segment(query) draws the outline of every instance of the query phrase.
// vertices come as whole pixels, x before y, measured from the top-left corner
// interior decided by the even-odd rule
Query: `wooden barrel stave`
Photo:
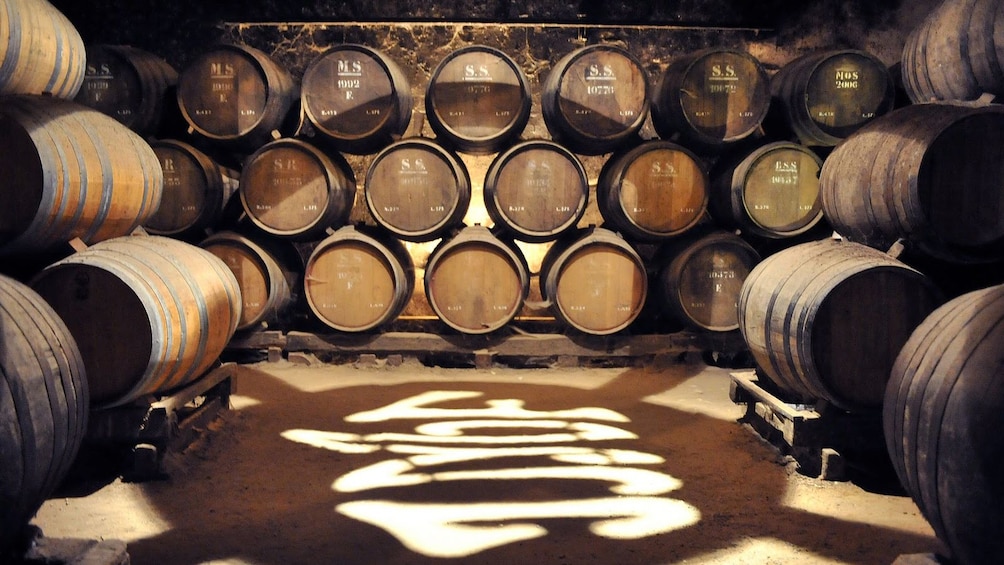
[[[83,42],[77,30],[65,16],[47,1],[12,0],[4,3],[4,15],[0,30],[0,49],[0,94],[44,94],[63,99],[72,99],[77,94],[83,81],[86,55]]]

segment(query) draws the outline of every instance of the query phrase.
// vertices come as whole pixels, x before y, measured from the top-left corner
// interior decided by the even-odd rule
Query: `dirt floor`
[[[133,564],[188,565],[211,563],[270,565],[309,564],[532,563],[687,564],[890,564],[902,555],[944,551],[908,496],[869,473],[847,482],[822,481],[795,472],[795,465],[738,420],[744,409],[729,399],[729,371],[691,360],[634,368],[544,369],[433,369],[410,360],[399,366],[301,365],[286,361],[241,366],[231,409],[184,453],[168,455],[162,480],[127,482],[82,472],[42,507],[33,523],[48,537],[124,540]]]

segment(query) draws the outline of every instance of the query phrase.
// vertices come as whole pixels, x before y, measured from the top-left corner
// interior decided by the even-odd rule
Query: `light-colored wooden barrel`
[[[797,399],[824,400],[842,409],[854,411],[873,411],[881,409],[883,396],[894,360],[914,329],[942,302],[941,293],[925,275],[877,250],[851,242],[828,239],[796,245],[774,254],[761,261],[746,278],[739,296],[739,328],[762,375]]]
[[[148,220],[159,206],[163,190],[163,174],[156,156],[146,141],[113,118],[74,102],[48,97],[8,97],[0,105],[0,174],[9,196],[0,207],[0,253],[24,253],[55,247],[78,237],[90,243],[128,234]]]
[[[336,330],[347,332],[366,332],[388,324],[397,318],[411,299],[415,284],[415,271],[410,254],[400,241],[381,230],[351,225],[341,228],[316,245],[307,262],[304,277],[304,295],[311,310],[322,323]]]
[[[118,406],[194,382],[214,364],[234,333],[241,314],[240,290],[234,275],[218,257],[196,246],[161,236],[127,236],[101,242],[49,266],[32,279],[30,286],[45,299],[65,322],[78,345],[86,371],[92,404],[97,407]]]
[[[456,50],[443,59],[433,72],[426,90],[425,102],[427,119],[438,139],[447,146],[460,151],[481,154],[497,152],[505,149],[517,139],[530,119],[531,99],[528,81],[520,66],[509,56],[496,48],[482,45],[471,45]]]
[[[707,210],[710,192],[710,185],[704,164],[693,152],[673,142],[654,140],[645,142],[627,151],[613,154],[601,169],[596,187],[597,204],[603,218],[610,227],[633,239],[656,241],[683,234],[697,225],[704,217]]]
[[[648,295],[648,281],[645,264],[636,250],[620,235],[604,228],[590,227],[569,235],[552,245],[543,259],[540,270],[539,281],[542,297],[548,302],[555,318],[572,328],[586,334],[607,335],[626,329],[641,313]]]
[[[350,153],[365,154],[377,151],[401,136],[407,128],[412,116],[413,98],[409,81],[397,63],[383,52],[363,45],[346,44],[334,46],[317,56],[304,72],[301,84],[301,104],[304,115],[319,135],[330,142],[337,150]]]
[[[464,228],[451,238],[445,238],[431,253],[425,266],[424,285],[429,305],[438,318],[451,328],[465,334],[485,334],[498,330],[513,320],[520,311],[529,292],[529,274],[525,259],[518,247],[495,236],[486,227],[475,225]]]
[[[86,431],[90,400],[84,365],[75,341],[64,323],[46,302],[26,285],[0,274],[0,325],[3,329],[3,338],[0,342],[0,421],[5,422],[0,428],[0,502],[0,555],[6,555],[15,538],[29,522],[42,504],[65,477],[76,456]]]
[[[576,155],[557,143],[545,140],[533,140],[520,143],[501,153],[494,159],[486,174],[483,188],[485,208],[497,227],[504,229],[515,238],[523,241],[539,243],[555,239],[574,227],[585,213],[589,196],[589,185],[586,171]]]
[[[160,205],[155,213],[145,222],[144,227],[150,234],[180,237],[197,234],[205,235],[205,230],[215,227],[222,215],[225,206],[238,189],[239,182],[235,171],[224,168],[200,150],[185,142],[169,139],[150,141],[152,149],[160,162],[164,178],[164,188]]]
[[[6,0],[0,7],[0,94],[44,94],[64,99],[73,99],[78,92],[84,79],[86,55],[84,44],[77,30],[65,16],[46,0]]]
[[[593,155],[613,151],[636,137],[649,113],[650,99],[647,75],[641,63],[633,54],[613,45],[595,44],[579,48],[567,54],[557,61],[549,72],[542,88],[541,99],[543,118],[553,138],[578,153]]]

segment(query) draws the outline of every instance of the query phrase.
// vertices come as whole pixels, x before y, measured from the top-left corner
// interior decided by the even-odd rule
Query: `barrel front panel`
[[[838,140],[846,137],[876,117],[891,111],[894,100],[893,83],[888,71],[879,60],[861,53],[850,52],[826,57],[816,65],[806,79],[804,91],[804,112],[813,125],[826,135]]]
[[[352,331],[371,328],[386,320],[389,313],[397,309],[398,295],[404,291],[401,287],[403,281],[395,273],[394,267],[383,252],[373,246],[362,241],[347,240],[327,244],[308,263],[305,275],[305,294],[312,310],[321,320],[335,328],[345,331]]]
[[[431,258],[426,270],[425,286],[430,304],[439,317],[450,326],[467,333],[486,333],[500,327],[514,318],[523,304],[528,288],[528,279],[523,274],[511,255],[497,245],[479,241],[465,241]]]
[[[742,171],[743,177],[732,181],[741,185],[742,211],[760,230],[769,234],[785,235],[799,232],[819,221],[822,215],[819,186],[820,159],[808,150],[779,147],[764,151],[750,161]]]
[[[701,56],[689,64],[678,84],[664,85],[673,90],[667,95],[678,96],[678,104],[683,117],[700,139],[730,141],[746,137],[759,127],[766,114],[770,99],[769,84],[766,74],[759,62],[746,53],[723,51],[709,53]]]
[[[716,331],[730,331],[738,328],[738,298],[743,283],[758,260],[752,248],[741,247],[727,242],[710,243],[682,257],[682,265],[673,269],[678,271],[675,293],[680,306],[687,318],[700,327]]]
[[[242,305],[238,328],[246,328],[265,317],[266,311],[273,302],[269,292],[275,288],[279,281],[272,280],[275,273],[270,273],[260,258],[249,249],[238,245],[221,242],[216,244],[206,245],[202,247],[222,260],[234,275],[239,287]]]
[[[202,164],[189,152],[170,145],[159,144],[152,147],[160,162],[164,177],[164,192],[161,205],[145,224],[155,232],[175,233],[197,224],[210,204],[207,200],[210,184],[214,180],[207,177],[207,172]],[[221,208],[222,203],[215,203],[217,209]]]
[[[315,151],[296,145],[278,145],[262,150],[245,165],[240,182],[240,191],[245,210],[258,223],[277,233],[297,233],[316,224],[324,215],[330,203],[333,180],[326,165]]]
[[[213,51],[203,55],[183,71],[179,78],[178,95],[185,118],[201,133],[213,139],[226,139],[239,137],[253,130],[261,120],[265,110],[269,89],[264,73],[254,60],[235,51]]]
[[[647,284],[644,271],[635,258],[616,247],[604,244],[584,245],[573,251],[564,261],[557,275],[557,283],[552,301],[560,310],[562,317],[575,327],[599,334],[612,333],[629,325],[639,314],[646,298]]]
[[[141,79],[136,69],[123,57],[113,50],[96,47],[87,48],[87,66],[82,85],[75,101],[84,104],[116,119],[128,127],[132,127],[135,122],[142,117],[142,108],[144,92]]]
[[[26,231],[33,223],[45,219],[45,201],[51,204],[62,190],[62,179],[52,178],[64,168],[51,166],[48,162],[44,168],[40,156],[44,155],[51,158],[58,156],[46,152],[46,147],[37,147],[33,140],[29,131],[8,116],[0,116],[0,176],[6,185],[4,206],[0,206],[0,247]],[[35,216],[41,216],[38,221]]]
[[[619,184],[617,205],[629,222],[650,236],[666,236],[678,234],[692,227],[703,217],[708,201],[708,183],[706,175],[694,157],[685,151],[663,148],[655,148],[638,155],[626,166]]]

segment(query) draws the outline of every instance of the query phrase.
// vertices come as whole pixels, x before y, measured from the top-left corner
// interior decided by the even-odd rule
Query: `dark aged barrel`
[[[143,225],[150,234],[180,237],[189,234],[197,234],[215,226],[221,217],[225,206],[238,187],[236,172],[225,169],[203,152],[182,141],[165,139],[151,141],[151,146],[161,165],[164,178],[164,190],[159,208]]]
[[[377,229],[348,225],[336,231],[316,246],[307,262],[304,279],[304,293],[309,307],[321,322],[335,330],[349,332],[365,332],[392,322],[399,316],[411,299],[415,284],[415,272],[410,254],[400,241]]]
[[[652,105],[653,124],[661,137],[668,139],[679,133],[684,141],[712,149],[750,137],[758,131],[770,105],[770,80],[760,61],[747,52],[730,49],[713,48],[699,51],[674,58],[661,76]]]
[[[771,78],[771,91],[781,121],[797,138],[801,144],[809,146],[833,146],[875,118],[892,111],[895,100],[895,83],[887,67],[875,56],[859,50],[838,50],[815,53],[800,57],[786,64]]]
[[[604,228],[586,228],[559,241],[549,249],[542,262],[539,279],[542,297],[550,303],[550,308],[556,319],[583,333],[598,335],[612,334],[627,328],[640,314],[647,298],[648,282],[645,266],[637,251],[618,234]]]
[[[1004,111],[997,105],[977,108],[942,104],[921,104],[898,109],[875,120],[848,138],[827,158],[820,175],[821,202],[827,218],[836,231],[848,239],[876,247],[886,247],[901,238],[916,244],[924,253],[960,262],[999,259],[1004,240],[1004,193],[999,180],[1004,176],[1004,162],[998,150],[1004,129]]]
[[[222,231],[205,238],[199,246],[221,259],[232,272],[238,284],[241,300],[241,315],[235,330],[239,331],[262,327],[269,327],[281,323],[293,302],[293,291],[302,270],[302,261],[292,243],[276,238],[254,237],[231,231]]]
[[[168,111],[177,105],[174,88],[177,84],[178,72],[162,58],[147,51],[124,45],[91,45],[86,48],[87,64],[83,84],[74,100],[111,116],[141,135],[156,135]]]
[[[528,81],[519,65],[501,50],[482,45],[472,45],[456,50],[440,62],[430,78],[425,97],[426,115],[433,130],[444,145],[466,152],[486,154],[500,151],[517,139],[529,120],[531,105]]]
[[[1004,350],[1004,286],[995,286],[959,296],[932,313],[912,334],[895,361],[886,391],[883,417],[886,446],[900,480],[933,528],[938,538],[949,547],[953,562],[975,565],[996,562],[1004,548],[1000,527],[1004,520],[1001,479],[1004,461],[1004,438],[999,431],[1004,423],[1004,384],[1000,371]]]
[[[214,363],[234,333],[240,316],[241,300],[237,281],[224,263],[209,252],[184,242],[159,236],[127,236],[105,241],[50,265],[31,281],[31,287],[47,301],[65,322],[78,345],[86,371],[92,404],[96,406],[121,405],[146,395],[167,391],[195,381]]]
[[[77,454],[87,427],[89,396],[84,366],[75,341],[63,322],[41,297],[24,284],[0,275],[0,325],[3,329],[3,338],[0,342],[0,421],[5,422],[0,428],[0,555],[6,555],[16,537],[30,521],[42,504],[65,477]]]
[[[731,232],[715,231],[697,238],[690,237],[680,241],[667,243],[662,250],[657,278],[660,303],[666,311],[691,328],[717,332],[727,332],[739,329],[738,301],[741,288],[749,273],[760,262],[760,256],[752,246],[740,237]]]
[[[357,154],[365,154],[377,151],[404,133],[411,119],[413,103],[411,88],[407,78],[395,61],[381,51],[360,45],[346,44],[332,47],[314,59],[304,72],[301,87],[301,103],[304,114],[318,134],[330,141],[337,150]]]
[[[320,237],[327,229],[340,227],[348,220],[355,198],[356,185],[352,169],[341,155],[335,152],[326,152],[306,142],[296,139],[278,139],[261,147],[247,159],[241,174],[239,193],[242,205],[249,219],[262,230],[276,236],[302,240],[308,240]]]
[[[540,242],[552,240],[574,227],[584,214],[588,202],[589,186],[586,171],[576,155],[553,141],[534,140],[520,143],[501,153],[494,159],[486,174],[483,191],[486,210],[497,226],[506,230],[514,237],[523,241]]]
[[[73,24],[58,10],[46,0],[7,0],[0,7],[0,94],[48,94],[58,98],[71,99],[76,95],[84,79],[86,53],[82,39]]]
[[[704,216],[708,205],[710,189],[708,176],[700,159],[690,151],[672,142],[653,140],[641,144],[628,151],[613,154],[602,167],[596,186],[597,205],[605,221],[626,236],[637,239],[653,241],[679,235],[696,226]]]
[[[73,102],[49,97],[7,97],[0,106],[0,174],[8,194],[0,208],[0,253],[29,252],[55,247],[78,237],[87,244],[127,234],[144,223],[158,208],[163,192],[163,172],[154,152],[144,140],[116,120],[97,111]]]
[[[546,126],[555,140],[564,144],[577,153],[600,154],[612,151],[633,138],[641,128],[649,112],[650,98],[646,72],[639,60],[632,54],[616,46],[597,44],[579,48],[569,53],[556,62],[547,77],[542,89],[542,111]]]
[[[273,139],[272,132],[280,130],[292,106],[299,97],[299,89],[291,75],[268,55],[253,47],[237,45],[219,45],[203,53],[181,71],[178,81],[177,97],[182,114],[194,133],[219,144],[252,151]]]
[[[867,411],[879,409],[894,360],[911,333],[941,302],[941,293],[926,276],[881,252],[856,243],[828,239],[793,246],[766,258],[753,269],[742,286],[739,298],[739,327],[750,351],[763,375],[783,390],[802,398],[823,399],[844,410]]]
[[[425,268],[424,283],[429,305],[440,320],[457,331],[468,334],[485,334],[499,329],[511,321],[520,311],[529,292],[529,274],[525,259],[518,247],[495,236],[486,227],[475,225],[460,230],[454,237],[443,240],[430,255]]]
[[[818,224],[824,218],[820,197],[819,171],[824,162],[809,148],[789,142],[773,142],[752,150],[736,163],[727,161],[714,175],[713,194],[709,209],[717,221],[725,227],[735,227],[751,234],[772,239],[781,239],[804,233]]]
[[[469,174],[464,164],[456,154],[433,141],[421,138],[408,138],[394,143],[378,153],[368,168],[364,190],[367,207],[376,222],[404,240],[419,242],[430,241],[438,238],[451,229],[459,226],[467,212],[471,197],[471,184]]]

